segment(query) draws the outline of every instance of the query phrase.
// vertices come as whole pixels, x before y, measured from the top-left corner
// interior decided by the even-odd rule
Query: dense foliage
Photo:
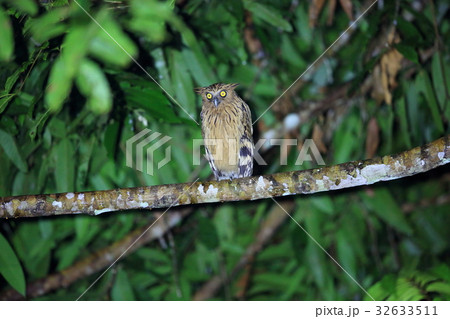
[[[318,1],[184,0],[174,1],[0,0],[0,18],[0,196],[95,190],[184,182],[210,179],[210,169],[203,159],[201,166],[193,165],[193,139],[200,139],[200,101],[192,89],[217,82],[240,83],[238,91],[251,107],[255,124],[255,140],[270,135],[278,138],[313,139],[327,165],[399,152],[431,141],[449,133],[450,26],[448,1],[402,0],[378,2],[266,113],[266,109],[323,53],[372,2],[346,1]],[[278,200],[303,227],[375,300],[441,300],[450,298],[449,175],[448,166],[422,175],[370,187]],[[158,241],[151,242],[118,262],[82,298],[92,300],[191,300],[196,291],[215,275],[228,276],[275,205],[272,200],[193,206],[192,213]],[[133,230],[154,220],[153,212],[135,211],[95,216],[68,216],[0,221],[0,288],[25,292],[25,285],[63,269],[128,235]],[[231,277],[213,299],[278,300],[370,300],[369,296],[310,239],[290,218],[286,220],[268,243],[236,277]],[[126,165],[126,141],[145,128],[171,137],[172,160],[151,175]],[[261,153],[269,165],[256,168],[257,174],[313,168],[317,163],[306,160],[301,166],[295,164],[302,143],[288,147],[288,155],[280,154],[280,146],[273,146]],[[96,274],[37,298],[47,300],[76,300],[101,273]],[[283,129],[288,114],[300,114],[301,125],[290,130]],[[165,157],[164,148],[155,151],[154,160]]]

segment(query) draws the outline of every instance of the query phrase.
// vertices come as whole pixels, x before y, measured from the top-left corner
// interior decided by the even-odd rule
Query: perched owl
[[[252,176],[253,166],[254,145],[252,136],[253,132],[251,118],[251,113],[249,107],[237,94],[234,90],[239,84],[229,84],[217,83],[206,87],[194,89],[196,93],[201,95],[203,104],[201,113],[202,127],[202,135],[205,143],[206,157],[217,180],[231,179]]]

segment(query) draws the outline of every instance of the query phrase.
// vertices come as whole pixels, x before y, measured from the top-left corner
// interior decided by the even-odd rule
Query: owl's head
[[[204,105],[213,107],[217,107],[224,101],[232,98],[235,94],[234,89],[240,84],[234,83],[232,84],[216,83],[206,87],[202,87],[194,89],[195,93],[201,95],[202,99]]]

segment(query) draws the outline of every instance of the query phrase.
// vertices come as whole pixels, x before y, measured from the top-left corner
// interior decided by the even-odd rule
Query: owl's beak
[[[219,97],[215,97],[213,98],[213,102],[216,108],[217,106],[218,108],[218,106],[220,103],[221,101],[217,98]]]

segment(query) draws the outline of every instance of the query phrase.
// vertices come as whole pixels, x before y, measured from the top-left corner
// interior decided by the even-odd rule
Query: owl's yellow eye
[[[221,97],[225,97],[227,95],[226,91],[222,90],[220,93],[220,95]]]
[[[211,93],[207,93],[206,96],[208,100],[211,100],[212,98],[212,94]]]

